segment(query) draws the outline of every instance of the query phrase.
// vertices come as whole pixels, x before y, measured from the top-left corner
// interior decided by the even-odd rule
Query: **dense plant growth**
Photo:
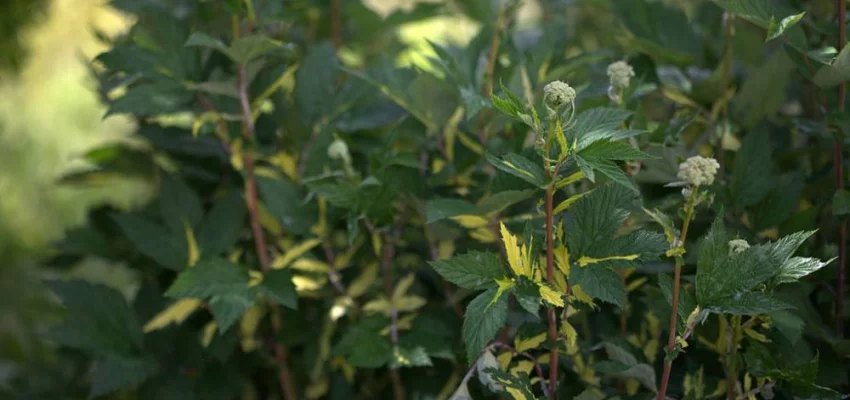
[[[90,256],[126,263],[143,277],[140,290],[128,297],[111,288],[74,279],[47,282],[68,310],[66,319],[45,335],[61,347],[64,368],[48,386],[23,381],[17,390],[49,397],[83,395],[123,398],[515,398],[839,398],[848,388],[843,273],[850,194],[843,190],[844,86],[850,75],[843,1],[716,0],[712,1],[466,1],[425,3],[381,17],[359,1],[115,1],[113,5],[137,16],[135,27],[92,63],[110,113],[134,116],[139,133],[85,154],[89,167],[63,176],[67,185],[107,185],[128,175],[150,179],[160,187],[156,200],[132,213],[97,208],[86,226],[69,232],[52,263],[56,269]],[[481,27],[466,45],[429,43],[427,55],[410,65],[406,45],[392,33],[399,25],[444,15],[462,15]],[[531,7],[538,16],[519,19]]]

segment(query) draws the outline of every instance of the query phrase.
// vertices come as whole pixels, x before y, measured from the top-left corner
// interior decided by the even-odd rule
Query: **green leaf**
[[[190,46],[204,47],[216,50],[228,55],[228,46],[221,40],[202,32],[193,32],[184,45],[188,47]]]
[[[203,211],[200,199],[194,191],[180,179],[169,175],[164,175],[161,184],[159,202],[161,215],[164,222],[173,232],[184,232],[184,221],[188,222],[190,226],[194,227],[199,223],[203,216]]]
[[[283,43],[277,41],[263,35],[251,35],[237,39],[231,43],[228,49],[227,55],[233,59],[237,63],[245,64],[261,56],[276,50],[283,49]]]
[[[716,298],[707,303],[705,307],[710,312],[738,315],[755,315],[768,313],[776,311],[788,309],[793,307],[764,293],[756,292],[744,292],[720,298]]]
[[[247,287],[244,287],[225,294],[215,295],[209,300],[209,305],[218,327],[219,335],[223,334],[242,316],[244,312],[254,304],[255,296]]]
[[[229,294],[244,292],[248,287],[249,278],[246,270],[242,267],[220,258],[203,258],[193,267],[183,271],[165,293],[166,296],[177,298],[208,298],[214,296],[225,296]]]
[[[813,78],[813,82],[822,89],[828,89],[850,80],[850,47],[844,46],[832,62],[824,66],[817,71]]]
[[[640,160],[657,158],[657,157],[646,153],[631,146],[630,144],[619,141],[606,140],[594,141],[588,146],[579,152],[580,156],[586,159],[595,158],[610,160]]]
[[[691,292],[687,290],[684,286],[680,287],[679,296],[679,300],[677,312],[680,320],[681,326],[686,323],[688,318],[696,307],[696,300]],[[672,307],[673,291],[673,284],[672,280],[668,274],[658,274],[658,283],[668,305]]]
[[[159,81],[150,83],[143,83],[130,87],[126,93],[112,102],[105,116],[117,114],[131,114],[137,117],[176,113],[186,108],[194,97],[194,93],[179,84],[172,81]]]
[[[276,302],[292,309],[298,310],[298,297],[292,279],[292,274],[290,270],[286,269],[274,269],[265,273],[262,282],[257,288],[260,293],[266,295]]]
[[[494,107],[508,115],[515,117],[525,113],[525,108],[522,103],[522,101],[500,82],[500,88],[502,92],[506,97],[501,97],[491,93],[490,99]]]
[[[382,336],[379,332],[390,323],[385,317],[370,317],[362,320],[355,325],[348,328],[339,342],[333,347],[333,353],[343,356],[350,365],[360,368],[379,368],[390,363],[393,358],[393,348],[388,337]]]
[[[495,279],[503,278],[505,274],[500,261],[496,254],[485,252],[478,252],[474,251],[447,259],[432,261],[428,264],[447,280],[461,287],[472,290],[478,290],[491,288],[495,286]]]
[[[436,198],[438,199],[429,200],[426,205],[426,213],[427,223],[432,223],[437,221],[455,216],[461,215],[476,214],[476,208],[473,204],[461,199],[445,198]]]
[[[595,142],[601,140],[618,138],[619,132],[619,128],[625,120],[633,114],[629,111],[616,108],[599,107],[587,110],[581,113],[576,117],[575,124],[566,132],[567,138],[567,142],[571,144],[573,141],[577,141],[577,150],[580,151]]]
[[[257,177],[257,182],[262,199],[271,214],[278,219],[288,232],[299,235],[307,234],[312,226],[316,223],[318,212],[314,202],[305,202],[306,194],[302,189],[287,181],[263,177]]]
[[[301,118],[308,127],[312,127],[322,116],[330,113],[333,100],[336,96],[336,89],[338,69],[338,61],[334,47],[329,43],[325,42],[317,46],[312,47],[302,62],[295,75],[296,85],[294,92],[295,102]]]
[[[82,350],[103,357],[134,357],[141,351],[143,343],[143,334],[135,315],[120,293],[108,287],[77,280],[71,281],[53,280],[45,283],[60,298],[69,315],[62,323],[49,331],[48,338],[66,346]]]
[[[806,324],[802,319],[793,313],[787,310],[780,310],[768,314],[772,323],[783,336],[785,336],[792,345],[796,344],[801,338]]]
[[[789,259],[779,267],[779,271],[774,279],[774,283],[777,284],[795,282],[801,278],[819,270],[829,264],[832,260],[824,262],[816,258],[797,257],[793,257]]]
[[[621,364],[627,368],[615,374],[618,376],[634,378],[648,389],[654,392],[656,391],[656,377],[655,370],[648,364],[638,362],[637,358],[625,349],[609,342],[605,342],[603,345],[610,359]]]
[[[730,191],[734,205],[743,207],[752,205],[757,203],[767,196],[775,181],[772,172],[771,144],[765,131],[751,133],[744,138],[742,146],[736,155]]]
[[[483,370],[495,384],[496,383],[504,387],[505,389],[510,388],[510,394],[512,399],[517,400],[535,400],[536,398],[533,393],[532,390],[531,382],[527,374],[522,374],[514,375],[497,368],[490,367]]]
[[[497,289],[493,288],[481,293],[469,303],[464,317],[463,328],[463,336],[466,347],[468,360],[476,360],[484,348],[496,335],[506,322],[508,301],[507,296],[501,295],[496,299]]]
[[[116,214],[111,216],[124,234],[141,253],[149,257],[162,266],[174,270],[182,270],[187,262],[188,252],[183,232],[170,232],[165,228],[138,216],[123,214]]]
[[[544,187],[547,179],[543,168],[539,165],[520,155],[508,153],[498,157],[488,152],[485,155],[487,159],[493,166],[502,171],[522,179],[538,187]]]
[[[636,194],[618,185],[610,185],[610,184],[596,189],[590,194],[577,201],[571,208],[572,218],[565,220],[564,228],[569,251],[574,258],[593,253],[594,247],[607,247],[610,240],[625,221],[630,213],[625,209],[635,202],[637,198]]]
[[[488,197],[480,201],[477,205],[477,212],[481,215],[499,212],[510,206],[530,198],[533,194],[535,190],[507,190],[493,193]]]
[[[774,21],[776,16],[783,16],[782,21],[788,20],[797,17],[795,12],[783,6],[784,3],[777,2],[770,0],[713,0],[714,3],[726,10],[741,18],[753,23],[760,27],[768,30],[768,38],[771,39],[771,26]],[[806,41],[805,36],[801,28],[794,23],[790,23],[781,31],[788,37],[792,44],[792,46],[801,51],[806,50]]]
[[[393,369],[407,367],[405,368],[418,367],[427,367],[434,366],[425,348],[420,346],[412,347],[400,346],[391,361],[389,367]]]
[[[633,36],[627,37],[629,47],[648,54],[656,59],[677,64],[688,64],[699,52],[699,47],[695,45],[698,41],[688,17],[679,8],[669,6],[661,2],[653,2],[622,0],[614,0],[612,4],[612,9],[630,32]]]
[[[806,12],[801,12],[801,13],[783,18],[778,24],[773,16],[770,17],[766,42],[777,38],[782,35],[785,31],[796,24],[805,16]]]
[[[637,189],[632,181],[625,173],[620,166],[613,162],[605,159],[595,158],[585,158],[577,155],[575,159],[584,161],[584,167],[593,170],[598,171],[619,185],[630,189],[636,192]],[[590,174],[589,176],[585,170],[585,174],[590,180]],[[595,181],[592,178],[591,181]]]
[[[198,233],[198,243],[203,254],[208,255],[219,255],[228,251],[235,244],[244,225],[247,209],[245,202],[238,191],[233,191],[215,204],[201,224]]]
[[[832,201],[832,214],[837,216],[850,214],[850,191],[842,189],[835,192]]]
[[[584,267],[571,267],[570,284],[579,285],[589,296],[618,306],[622,306],[626,298],[626,290],[618,274],[610,269],[596,265],[591,265]]]
[[[775,114],[785,102],[788,83],[793,80],[788,77],[794,72],[794,65],[790,58],[783,52],[776,52],[760,66],[752,68],[748,73],[748,78],[744,82],[732,101],[731,111],[736,120],[747,128],[755,127],[764,118]]]
[[[147,357],[130,358],[116,357],[109,357],[104,359],[96,361],[92,373],[92,380],[89,398],[94,398],[122,389],[134,387],[151,377],[156,373],[158,366],[154,359]]]

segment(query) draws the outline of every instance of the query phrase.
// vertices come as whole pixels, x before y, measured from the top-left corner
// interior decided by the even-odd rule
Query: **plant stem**
[[[545,198],[546,218],[546,244],[547,248],[546,255],[546,274],[547,283],[551,285],[554,280],[554,250],[553,219],[553,207],[554,185],[555,184],[551,183],[547,186]],[[558,370],[558,362],[557,327],[555,311],[554,307],[548,307],[549,340],[552,347],[550,355],[549,378],[549,396],[551,400],[556,398],[556,389]]]
[[[680,255],[676,260],[674,271],[672,302],[668,332],[667,353],[673,351],[675,344],[677,333],[678,311],[679,294],[680,292],[681,271],[683,264],[683,259]],[[693,217],[694,209],[694,202],[696,198],[698,190],[694,188],[686,203],[685,214],[682,231],[677,243],[684,247],[690,223]],[[657,396],[657,400],[664,400],[669,382],[670,375],[673,360],[665,360],[661,384]]]
[[[395,244],[400,232],[400,227],[393,233],[389,233],[384,236],[382,251],[382,258],[381,262],[382,268],[385,294],[389,303],[391,320],[390,331],[390,337],[394,350],[397,351],[399,346],[398,325],[398,312],[394,305],[392,300],[394,289],[394,284],[392,270],[392,262],[395,252]],[[403,400],[405,397],[405,391],[397,369],[390,368],[389,371],[392,382],[394,397],[395,400]]]
[[[843,338],[844,330],[843,323],[845,288],[845,281],[847,229],[847,221],[841,221],[839,228],[839,257],[837,269],[836,286],[836,310],[837,330],[839,338]],[[843,184],[843,132],[838,132],[835,137],[834,141],[833,156],[835,187],[836,191],[842,190]],[[838,43],[837,47],[840,52],[846,43],[846,0],[836,0],[835,5],[838,18],[839,32]],[[837,112],[840,113],[844,112],[845,104],[845,86],[843,82],[838,86],[837,93]]]
[[[343,42],[342,39],[342,24],[340,10],[340,0],[331,0],[331,13],[330,17],[332,42],[337,50],[342,47]]]
[[[254,171],[255,161],[251,151],[245,151],[243,159],[245,174],[245,195],[250,218],[250,224],[257,254],[261,268],[264,272],[268,270],[270,266],[269,254],[267,249],[259,215],[257,189]],[[251,142],[254,137],[254,125],[250,103],[248,98],[244,64],[239,64],[238,69],[238,90],[243,122],[243,129],[242,134],[246,144]],[[286,400],[292,400],[296,399],[287,362],[287,352],[285,347],[275,341],[274,348],[276,361],[281,369],[277,379]],[[275,336],[281,331],[280,319],[275,315],[272,319],[272,328]]]

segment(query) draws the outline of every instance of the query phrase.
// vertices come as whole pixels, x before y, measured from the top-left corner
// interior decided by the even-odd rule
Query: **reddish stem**
[[[547,247],[546,258],[547,283],[551,285],[554,280],[554,250],[553,219],[553,205],[554,187],[551,183],[547,188],[545,197],[546,217],[546,243]],[[549,307],[548,312],[549,334],[550,344],[553,346],[550,353],[549,380],[549,395],[550,399],[556,399],[556,388],[558,372],[558,358],[559,354],[557,340],[557,325],[555,311],[554,307]]]
[[[843,338],[844,333],[843,318],[844,312],[846,255],[847,229],[847,222],[841,220],[839,230],[839,256],[836,281],[836,309],[837,331],[839,338]],[[843,132],[838,132],[834,140],[834,146],[833,153],[835,188],[837,192],[843,188]],[[846,42],[846,0],[836,0],[835,5],[838,16],[839,34],[837,50],[841,51]],[[837,112],[844,112],[845,106],[845,86],[843,82],[838,86],[837,93]]]

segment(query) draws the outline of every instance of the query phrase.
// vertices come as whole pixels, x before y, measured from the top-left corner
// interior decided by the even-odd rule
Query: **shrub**
[[[63,177],[71,185],[101,184],[130,174],[158,182],[159,198],[135,212],[94,209],[88,226],[68,234],[60,264],[87,254],[127,263],[143,277],[140,290],[128,300],[113,289],[80,281],[49,281],[69,315],[48,337],[83,360],[76,388],[97,397],[118,391],[142,398],[532,398],[773,398],[838,398],[849,382],[841,365],[848,349],[842,335],[843,274],[835,292],[827,264],[844,267],[846,191],[832,191],[832,166],[841,189],[846,53],[827,47],[846,30],[821,9],[799,14],[808,3],[729,0],[674,5],[650,1],[570,2],[542,1],[539,26],[518,23],[519,1],[425,3],[382,19],[360,2],[173,2],[115,2],[137,16],[137,24],[94,62],[110,114],[129,114],[139,122],[136,137],[91,151],[85,157],[94,167]],[[390,32],[397,26],[448,12],[461,13],[484,26],[466,46],[429,43],[433,52],[414,68],[394,62],[404,46]],[[837,164],[821,151],[835,146]]]

